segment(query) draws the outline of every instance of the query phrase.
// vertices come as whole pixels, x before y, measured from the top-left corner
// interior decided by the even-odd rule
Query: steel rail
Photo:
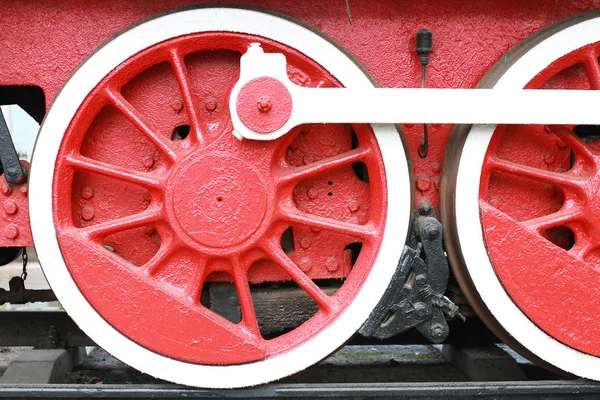
[[[217,398],[258,399],[283,398],[288,399],[321,399],[325,398],[364,399],[388,398],[465,400],[474,399],[595,399],[600,397],[600,384],[582,380],[572,381],[496,382],[420,383],[310,384],[276,384],[244,389],[224,390],[213,390],[189,388],[172,385],[67,385],[63,384],[43,385],[0,385],[0,398],[41,398],[62,399],[85,398],[118,399],[132,399],[141,398],[168,399],[184,397],[190,399],[213,399]]]

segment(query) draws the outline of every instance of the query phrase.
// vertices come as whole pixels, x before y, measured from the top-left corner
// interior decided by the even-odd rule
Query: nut
[[[307,249],[310,247],[311,243],[311,239],[307,237],[305,237],[300,240],[300,245],[303,249]]]
[[[330,257],[326,260],[325,265],[328,271],[333,272],[337,271],[339,268],[339,263],[335,257]]]
[[[426,316],[427,314],[427,307],[424,303],[420,302],[418,302],[414,304],[414,310],[415,314],[418,318],[422,318]]]
[[[9,224],[5,229],[5,236],[8,240],[9,239],[13,240],[17,238],[19,234],[19,230],[17,226],[13,224]]]
[[[10,200],[6,200],[4,203],[4,209],[7,215],[12,215],[16,214],[18,210],[18,206],[14,201]]]
[[[299,265],[300,269],[304,272],[308,272],[312,267],[312,262],[309,257],[304,257],[299,261]]]

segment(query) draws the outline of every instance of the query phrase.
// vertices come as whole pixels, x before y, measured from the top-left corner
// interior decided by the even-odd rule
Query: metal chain
[[[22,272],[21,277],[24,282],[27,278],[28,273],[27,272],[27,268],[28,258],[27,251],[26,247],[23,247],[22,254],[22,263],[23,267],[22,268]]]

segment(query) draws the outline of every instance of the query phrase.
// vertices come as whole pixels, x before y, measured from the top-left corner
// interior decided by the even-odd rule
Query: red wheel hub
[[[228,154],[209,154],[204,156],[201,152],[199,156],[193,155],[183,162],[181,167],[173,174],[172,183],[168,186],[173,188],[172,199],[173,213],[181,228],[191,239],[206,247],[227,248],[240,244],[256,232],[265,217],[267,206],[267,187],[256,170],[249,164],[238,157]]]
[[[386,187],[383,161],[373,132],[369,126],[318,125],[298,127],[274,142],[240,141],[233,135],[227,101],[238,78],[240,54],[253,42],[260,42],[265,50],[286,54],[289,75],[294,83],[306,86],[340,86],[331,75],[305,56],[281,44],[253,36],[220,32],[189,35],[163,42],[131,57],[107,76],[85,99],[64,136],[55,170],[53,212],[62,254],[78,288],[103,318],[128,338],[158,353],[183,361],[206,364],[232,364],[256,361],[289,351],[331,325],[352,301],[368,275],[378,251],[386,217]],[[292,282],[317,304],[318,311],[306,322],[284,335],[266,340],[261,334],[249,284],[276,281]],[[239,301],[242,322],[234,323],[219,315],[203,301],[203,290],[214,281],[232,281]],[[282,99],[254,99],[256,113],[275,116]],[[316,284],[315,280],[344,282],[333,294]]]
[[[487,153],[483,168],[480,195],[481,216],[487,248],[495,270],[512,299],[531,320],[553,337],[571,347],[600,357],[600,328],[596,322],[600,307],[600,145],[595,128],[567,126],[510,126],[497,128]],[[556,61],[529,83],[528,88],[571,89],[600,89],[600,67],[598,60],[600,45],[594,44],[579,49]]]

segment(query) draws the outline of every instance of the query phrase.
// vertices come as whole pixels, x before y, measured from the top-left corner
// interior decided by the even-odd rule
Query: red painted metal
[[[23,247],[32,246],[32,241],[31,232],[29,226],[28,203],[27,197],[28,187],[28,183],[14,184],[10,184],[5,181],[4,175],[0,175],[0,200],[1,204],[0,213],[0,239],[1,247]],[[30,166],[27,162],[22,161],[23,166],[27,172]]]
[[[566,1],[534,0],[525,2],[517,0],[495,0],[479,3],[468,0],[439,0],[416,2],[354,0],[348,5],[352,23],[343,4],[313,0],[296,0],[281,2],[262,0],[243,0],[238,3],[261,7],[290,15],[325,32],[359,60],[383,87],[419,87],[422,68],[415,50],[415,33],[425,26],[432,32],[434,44],[427,72],[426,86],[431,87],[467,88],[475,86],[492,64],[525,37],[551,23],[575,14],[600,7],[599,0]],[[47,107],[51,104],[58,91],[68,77],[95,48],[127,27],[153,15],[191,3],[185,0],[148,0],[131,5],[126,2],[48,0],[43,2],[10,2],[0,16],[0,24],[11,32],[3,37],[0,55],[0,86],[17,85],[36,85],[43,89]],[[413,164],[417,204],[426,199],[437,207],[441,165],[451,125],[429,125],[431,141],[427,159],[417,157],[423,127],[418,125],[403,125]],[[206,111],[215,106],[214,123],[224,120],[217,115],[224,109],[216,105],[205,87],[203,102]],[[176,115],[182,104],[180,99],[164,106]],[[10,245],[0,234],[0,246]],[[19,231],[29,230],[27,225],[19,225]],[[193,4],[209,3],[201,0]],[[152,164],[152,157],[145,162]]]
[[[282,127],[289,120],[292,110],[292,99],[290,94],[284,84],[276,79],[268,77],[254,78],[248,82],[241,88],[237,98],[236,107],[240,120],[249,128],[259,133],[271,133]]]
[[[79,109],[63,139],[54,177],[54,217],[62,254],[81,292],[106,320],[131,339],[156,352],[185,361],[209,364],[232,364],[254,361],[285,352],[310,338],[333,322],[353,299],[370,270],[379,247],[386,214],[386,194],[383,162],[371,126],[316,125],[299,127],[276,141],[240,141],[233,135],[227,101],[238,76],[239,58],[251,42],[260,42],[265,50],[286,54],[290,79],[306,86],[339,86],[327,72],[303,55],[280,44],[257,37],[222,32],[190,35],[166,41],[135,55],[113,71],[90,94]],[[250,295],[249,282],[295,281],[320,308],[308,322],[286,334],[270,340],[262,339]],[[225,280],[234,282],[241,306],[242,320],[238,325],[228,321],[201,304],[201,292],[205,281]],[[328,296],[313,279],[344,278],[345,282],[334,295]],[[369,184],[359,178],[352,165],[362,161],[369,174]],[[293,249],[281,244],[283,233],[292,227]],[[360,255],[353,265],[349,244],[361,243]]]
[[[600,356],[600,328],[595,321],[600,309],[600,197],[600,144],[592,137],[583,140],[573,133],[574,126],[513,126],[498,128],[494,135],[484,163],[480,195],[481,213],[487,247],[496,272],[513,300],[527,316],[550,335],[571,347],[596,356]],[[529,84],[528,88],[600,89],[600,44],[594,44],[580,49],[558,60],[541,73]]]

